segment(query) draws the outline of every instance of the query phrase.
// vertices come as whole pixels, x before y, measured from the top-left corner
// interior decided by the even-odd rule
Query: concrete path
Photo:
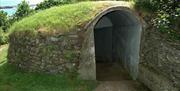
[[[97,80],[99,80],[99,84],[95,90],[96,91],[149,91],[146,87],[139,82],[137,81],[131,80],[131,79],[126,71],[119,65],[117,65],[117,63],[110,64],[104,63],[106,64],[101,63],[99,64],[97,64]]]
[[[100,83],[96,89],[94,90],[97,91],[150,91],[148,89],[141,84],[135,81],[130,81],[126,80],[128,81],[106,81],[100,82]]]
[[[5,47],[6,49],[7,44],[3,45],[1,45],[0,48],[0,53]]]

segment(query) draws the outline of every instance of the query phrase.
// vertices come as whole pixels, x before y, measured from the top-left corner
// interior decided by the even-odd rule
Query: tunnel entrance
[[[118,11],[113,11],[104,15],[104,16],[99,19],[94,28],[94,35],[95,51],[96,71],[96,79],[99,80],[123,80],[130,79],[129,75],[134,79],[136,79],[138,74],[139,53],[140,40],[141,32],[141,25],[139,21],[135,15],[128,11],[124,10],[116,10]]]

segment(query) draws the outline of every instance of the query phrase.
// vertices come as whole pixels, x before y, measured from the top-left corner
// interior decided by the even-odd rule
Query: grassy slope
[[[68,75],[51,75],[45,74],[31,73],[27,73],[20,70],[11,65],[10,65],[5,62],[7,61],[6,58],[8,46],[4,46],[2,51],[0,53],[0,62],[5,61],[4,63],[0,63],[0,91],[91,91],[96,87],[96,83],[93,81],[84,81],[77,79],[69,79]]]
[[[29,17],[25,18],[19,22],[16,23],[12,26],[10,30],[13,31],[26,31],[24,30],[36,32],[35,30],[51,31],[56,32],[66,32],[71,31],[75,28],[73,27],[83,27],[84,25],[85,24],[94,18],[100,12],[106,8],[115,4],[119,4],[118,5],[130,7],[130,4],[126,2],[113,2],[107,1],[109,2],[101,2],[97,3],[93,2],[83,2],[75,4],[66,5],[59,7],[53,7],[49,9],[43,11]]]

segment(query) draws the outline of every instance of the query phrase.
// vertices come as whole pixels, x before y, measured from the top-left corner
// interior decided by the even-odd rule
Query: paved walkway
[[[8,45],[7,44],[5,45],[1,45],[0,48],[0,64],[4,62],[4,57],[6,54],[7,53],[3,53],[4,49],[5,51]]]
[[[6,43],[5,45],[1,45],[0,48],[0,53],[7,45]]]
[[[130,81],[126,80],[128,81],[124,80],[126,81],[106,81],[100,82],[100,83],[96,89],[95,91],[150,91],[140,83],[135,81]]]
[[[95,90],[96,91],[150,91],[147,88],[137,81],[131,80],[131,79],[128,74],[120,65],[114,64],[104,64],[100,63],[102,64],[97,64],[97,80],[99,80],[99,84]]]

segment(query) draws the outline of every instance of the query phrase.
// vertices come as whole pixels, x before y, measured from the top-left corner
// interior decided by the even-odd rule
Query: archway
[[[127,10],[117,10],[108,13],[104,15],[99,19],[94,28],[94,40],[95,50],[96,70],[96,76],[102,72],[99,71],[103,70],[103,67],[108,68],[108,66],[119,65],[120,68],[115,68],[114,70],[120,69],[121,69],[122,72],[126,71],[129,75],[130,74],[133,79],[136,79],[138,74],[139,54],[140,45],[141,29],[141,23],[133,13]],[[108,70],[104,69],[106,75],[106,73],[108,74]],[[97,76],[97,81],[100,77],[101,79],[101,76],[98,78]],[[101,64],[106,64],[102,66]],[[110,79],[106,78],[108,79],[106,80],[112,80]],[[113,70],[109,70],[109,71],[113,71]],[[124,68],[125,70],[122,70]],[[110,65],[107,64],[112,64]]]

